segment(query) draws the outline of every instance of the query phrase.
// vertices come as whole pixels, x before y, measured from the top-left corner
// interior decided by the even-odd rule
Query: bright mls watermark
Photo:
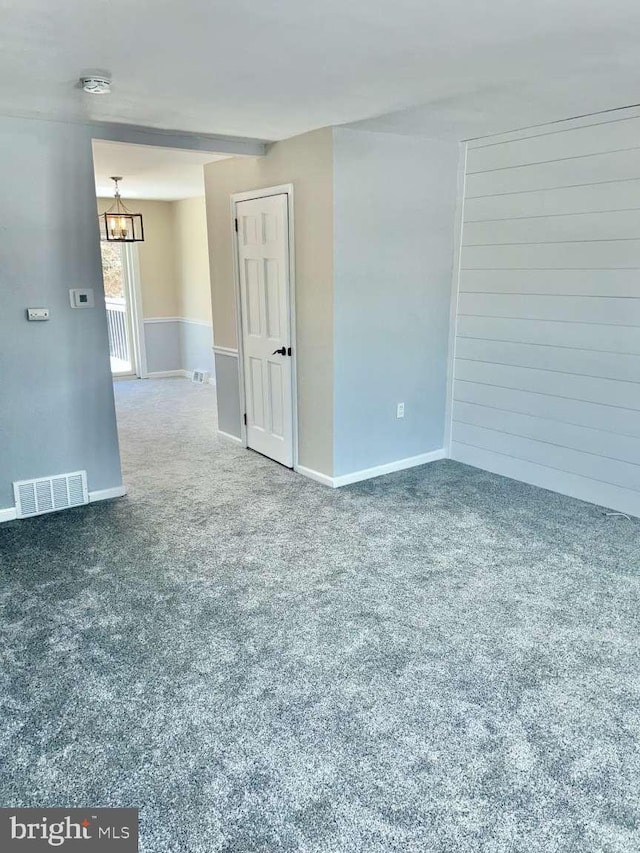
[[[138,810],[133,808],[93,809],[19,809],[1,808],[0,813],[0,850],[4,853],[37,853],[59,849],[74,853],[138,853]]]

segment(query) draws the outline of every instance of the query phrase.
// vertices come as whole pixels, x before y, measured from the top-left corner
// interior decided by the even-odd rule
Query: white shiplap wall
[[[640,516],[640,116],[638,112],[612,113],[612,121],[590,119],[470,142],[467,151],[453,387],[451,456],[459,461]]]

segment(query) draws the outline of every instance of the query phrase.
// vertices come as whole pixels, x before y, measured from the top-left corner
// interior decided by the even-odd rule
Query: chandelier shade
[[[144,231],[142,214],[131,212],[122,201],[119,190],[118,182],[123,179],[119,177],[111,177],[115,184],[115,191],[114,202],[108,210],[99,216],[101,240],[112,242],[137,242],[144,241]]]

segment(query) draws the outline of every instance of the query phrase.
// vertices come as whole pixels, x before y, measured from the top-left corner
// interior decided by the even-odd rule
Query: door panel
[[[265,280],[266,327],[267,333],[270,339],[280,340],[281,335],[281,318],[280,280],[278,264],[272,259],[267,259],[264,264]]]
[[[288,220],[287,195],[281,194],[237,203],[240,298],[247,419],[247,439],[249,447],[289,467],[293,466],[292,389],[289,271]],[[274,351],[284,348],[285,355]]]
[[[284,409],[283,396],[283,386],[282,367],[270,361],[268,364],[268,372],[269,380],[268,397],[271,402],[271,406],[270,415],[271,415],[270,428],[272,434],[280,438],[284,438],[284,432],[283,413]]]

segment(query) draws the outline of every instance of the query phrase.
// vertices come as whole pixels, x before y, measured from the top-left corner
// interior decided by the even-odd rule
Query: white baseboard
[[[385,475],[391,473],[426,464],[446,458],[445,450],[442,448],[431,452],[398,460],[378,466],[334,477],[329,476],[320,472],[298,465],[296,471],[318,482],[331,487],[336,488]]]
[[[89,492],[89,501],[90,503],[98,501],[107,500],[120,497],[126,495],[126,487],[123,485],[117,487]]]
[[[333,478],[334,487],[338,487],[343,486],[395,472],[437,461],[445,458],[445,452],[444,447],[440,449],[426,453],[398,460],[378,466],[338,476]]]
[[[177,369],[178,370],[160,371],[156,371],[147,373],[147,378],[154,379],[166,378],[179,377],[186,377],[191,375],[185,370]]]
[[[15,520],[17,516],[17,512],[15,507],[9,507],[0,509],[0,523]]]
[[[222,437],[226,439],[230,440],[238,444],[243,445],[242,439],[237,436],[233,435],[221,430],[217,430],[217,434]]]
[[[333,488],[335,486],[333,478],[325,474],[303,466],[297,465],[295,471],[315,481]]]
[[[454,441],[452,445],[452,459],[508,478],[572,497],[580,500],[627,514],[640,517],[640,496],[638,491],[593,479],[536,463]]]
[[[183,378],[191,379],[193,371],[182,369],[176,369],[178,370],[149,372],[145,378],[155,379],[180,377]],[[208,384],[215,386],[216,385],[215,376],[209,376]]]

